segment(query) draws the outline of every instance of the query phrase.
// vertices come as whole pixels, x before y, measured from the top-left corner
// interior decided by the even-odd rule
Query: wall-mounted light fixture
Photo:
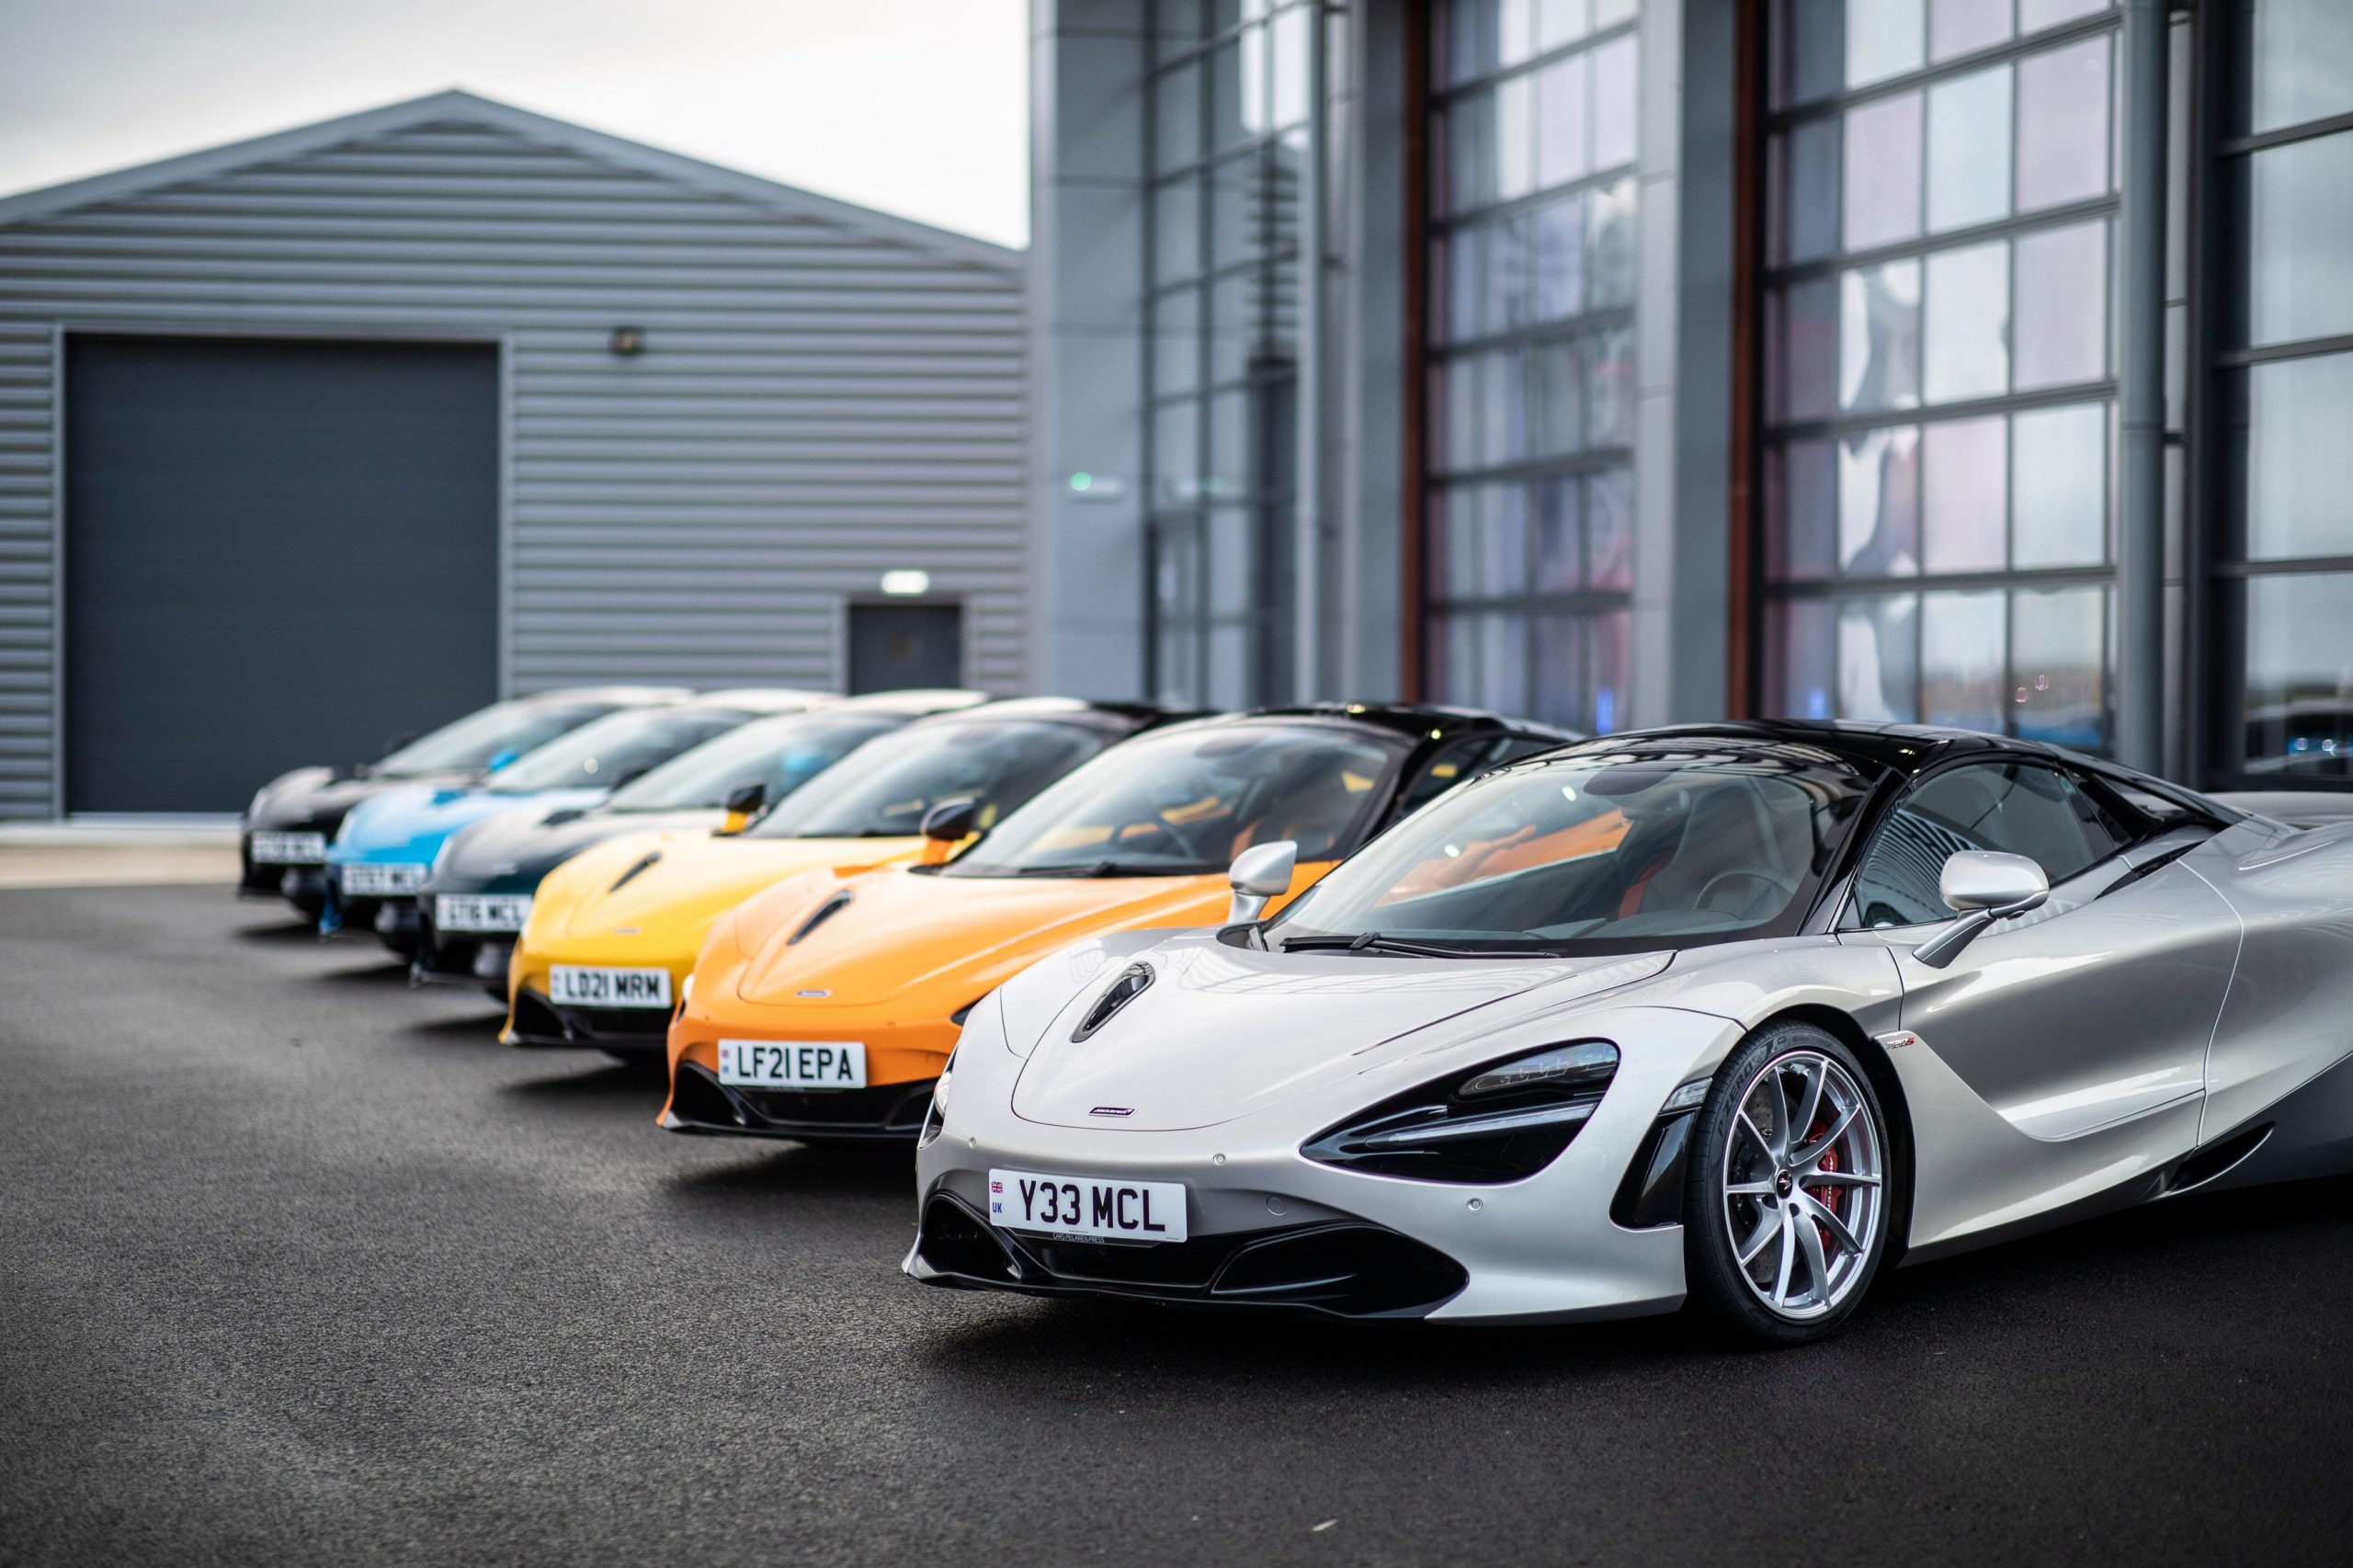
[[[610,352],[619,357],[628,358],[639,356],[644,349],[644,333],[642,328],[632,325],[620,325],[612,330],[608,344]]]
[[[928,573],[922,570],[905,569],[888,571],[881,574],[880,585],[883,594],[895,597],[913,597],[924,595],[929,591],[930,580]]]

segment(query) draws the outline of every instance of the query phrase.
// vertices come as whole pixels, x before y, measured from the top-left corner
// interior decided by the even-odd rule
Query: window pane
[[[2011,72],[2007,64],[1937,85],[1928,91],[1927,226],[1932,233],[1999,220],[2009,212],[2011,110]]]
[[[1873,431],[1842,439],[1838,446],[1839,490],[1839,562],[1842,573],[1860,576],[1908,575],[1918,570],[1918,429],[1908,426]]]
[[[1585,36],[1590,27],[1588,0],[1535,0],[1535,47],[1540,53]]]
[[[2258,365],[2248,371],[2249,418],[2246,471],[2247,554],[2256,559],[2353,552],[2353,440],[2347,440],[2348,423],[2353,423],[2353,355],[2341,354]],[[2353,620],[2353,599],[2347,600],[2338,612]]]
[[[1445,240],[1443,336],[1459,339],[1479,335],[1483,332],[1482,290],[1487,274],[1485,225],[1472,225],[1454,232]]]
[[[1597,311],[1632,304],[1634,290],[1635,244],[1634,223],[1635,185],[1630,178],[1588,192],[1587,266],[1588,309]]]
[[[1460,99],[1446,113],[1444,127],[1447,149],[1444,208],[1457,212],[1491,203],[1495,199],[1493,96],[1483,93]]]
[[[1506,331],[1526,325],[1534,319],[1532,298],[1533,282],[1532,231],[1528,214],[1509,216],[1489,226],[1489,278],[1483,326],[1489,332]]]
[[[1927,572],[1943,573],[2000,570],[2006,562],[2008,422],[1997,416],[1928,425],[1923,436],[1923,564]]]
[[[2086,749],[2102,746],[2106,733],[2104,701],[2105,588],[2094,586],[2041,591],[2019,591],[2013,597],[2013,721],[2016,733],[2023,737]]]
[[[1535,210],[1530,215],[1533,238],[1532,310],[1538,321],[1552,321],[1578,313],[1585,309],[1586,237],[1586,205],[1582,196],[1572,196]]]
[[[1927,259],[1924,309],[1924,396],[1930,403],[1997,395],[2008,389],[2008,351],[2004,336],[2008,316],[2008,246],[2002,241],[1934,255]]]
[[[1768,656],[1771,666],[1768,707],[1773,715],[1821,720],[1833,717],[1836,659],[1834,607],[1829,600],[1792,600],[1773,607],[1768,622]]]
[[[1442,38],[1445,71],[1449,81],[1461,81],[1491,70],[1495,59],[1497,0],[1447,0]]]
[[[1776,415],[1786,419],[1818,418],[1831,414],[1837,405],[1839,351],[1838,308],[1839,287],[1835,281],[1825,278],[1791,286],[1783,299],[1780,357],[1784,383]]]
[[[1597,335],[1586,342],[1587,377],[1585,399],[1588,442],[1592,447],[1631,446],[1633,437],[1633,335],[1631,329],[1618,328]]]
[[[1592,52],[1593,140],[1592,149],[1594,167],[1603,169],[1633,161],[1636,153],[1636,119],[1637,69],[1635,39],[1630,35]]]
[[[1158,169],[1170,169],[1198,162],[1202,153],[1200,128],[1200,75],[1198,64],[1188,63],[1172,70],[1158,79],[1153,91],[1154,161]]]
[[[1838,91],[1843,73],[1844,0],[1774,0],[1771,75],[1775,108],[1809,101]]]
[[[1582,486],[1573,478],[1541,481],[1534,487],[1535,586],[1539,592],[1574,592],[1584,585],[1582,508]]]
[[[1524,711],[1528,705],[1528,623],[1526,616],[1497,612],[1458,612],[1442,616],[1435,651],[1438,654],[1437,683],[1443,701],[1514,712]]]
[[[1188,176],[1156,188],[1154,198],[1154,270],[1155,281],[1169,282],[1198,277],[1200,270],[1199,254],[1200,239],[1198,176]]]
[[[1495,91],[1494,129],[1495,161],[1495,188],[1497,199],[1508,201],[1525,195],[1534,188],[1535,176],[1534,154],[1534,85],[1529,77],[1523,75],[1505,80]]]
[[[2105,560],[2107,529],[2106,477],[2107,406],[2092,403],[2017,414],[2013,418],[2013,565],[2023,568],[2094,564]]]
[[[2109,38],[2104,35],[2020,61],[2018,65],[2018,208],[2022,211],[2105,194],[2109,188]]]
[[[2019,0],[2019,27],[2021,33],[2029,33],[2083,16],[2108,9],[2112,0]]]
[[[1194,391],[1199,383],[1199,295],[1198,290],[1189,288],[1158,297],[1152,305],[1153,342],[1153,389],[1155,395],[1164,396]]]
[[[2254,7],[2252,48],[2252,130],[2259,132],[2353,110],[2353,6],[2343,0],[2264,0]]]
[[[1855,88],[1919,69],[1923,62],[1923,0],[1862,0],[1847,6],[1846,21],[1846,85]]]
[[[1587,93],[1591,56],[1580,53],[1544,68],[1536,76],[1538,136],[1537,176],[1540,185],[1552,186],[1582,177],[1591,167]]]
[[[1922,705],[1925,722],[2000,732],[2004,726],[2006,626],[2006,597],[2000,591],[1925,594],[1922,602]]]
[[[1275,127],[1291,126],[1305,120],[1308,95],[1309,11],[1302,6],[1277,14],[1270,26],[1272,52],[1272,89],[1270,124]]]
[[[2247,638],[2245,707],[2245,753],[2251,773],[2342,773],[2353,769],[2347,759],[2353,756],[2353,619],[2346,610],[2353,601],[2353,574],[2251,578],[2245,585]]]
[[[1632,475],[1630,469],[1613,469],[1590,476],[1586,483],[1586,518],[1588,540],[1588,587],[1598,590],[1620,592],[1631,591],[1632,540]]]
[[[1249,444],[1248,393],[1241,390],[1213,395],[1210,401],[1210,459],[1204,480],[1207,494],[1212,501],[1239,498],[1249,494],[1252,468]]]
[[[1588,617],[1589,634],[1586,683],[1591,698],[1587,728],[1596,734],[1613,733],[1624,723],[1623,699],[1627,680],[1631,617],[1626,611],[1607,611]]]
[[[1917,597],[1908,594],[1840,601],[1837,610],[1837,717],[1866,722],[1917,722]]]
[[[1534,49],[1532,0],[1501,0],[1496,8],[1496,62],[1499,68],[1507,68],[1523,62],[1532,55]]]
[[[1203,62],[1210,75],[1210,143],[1212,149],[1233,145],[1256,132],[1264,124],[1262,72],[1258,49],[1244,51],[1238,40],[1212,52]]]
[[[1834,116],[1802,123],[1777,140],[1782,197],[1778,214],[1781,260],[1791,263],[1818,259],[1837,250],[1838,175],[1840,121]]]
[[[1551,614],[1533,618],[1533,654],[1536,671],[1531,717],[1574,728],[1588,727],[1586,658],[1588,628],[1586,617],[1571,614]]]
[[[2010,37],[2012,0],[1931,0],[1929,51],[1931,62],[1940,62],[1999,43]]]
[[[1915,91],[1855,108],[1847,115],[1843,159],[1847,176],[1843,232],[1845,247],[1854,251],[1914,238],[1920,230],[1921,97]]]
[[[1198,404],[1189,399],[1162,406],[1154,415],[1153,440],[1155,500],[1162,505],[1188,504],[1198,496],[1198,436],[1199,428]]]
[[[2249,158],[2251,190],[2250,328],[2254,344],[2266,344],[2353,332],[2353,131],[2267,149]]]
[[[1481,462],[1491,466],[1518,461],[1528,454],[1529,423],[1526,352],[1515,349],[1489,353],[1480,358],[1481,405]]]
[[[2097,222],[2021,236],[2016,243],[2015,387],[2018,391],[2099,380],[2106,372],[2107,284],[2107,223]]]
[[[1447,360],[1435,372],[1437,396],[1432,421],[1436,448],[1432,460],[1436,470],[1441,472],[1474,467],[1477,463],[1479,363],[1473,357]]]
[[[1594,27],[1597,30],[1631,19],[1635,13],[1639,0],[1594,0]]]
[[[1914,406],[1918,401],[1920,262],[1902,260],[1847,273],[1840,278],[1840,408],[1859,412]]]
[[[1837,472],[1835,444],[1828,440],[1796,441],[1768,452],[1768,526],[1773,532],[1769,569],[1784,580],[1829,576],[1835,566],[1837,510]]]
[[[1585,369],[1578,342],[1572,341],[1543,344],[1531,350],[1538,380],[1536,449],[1537,456],[1560,456],[1577,452],[1584,445]]]

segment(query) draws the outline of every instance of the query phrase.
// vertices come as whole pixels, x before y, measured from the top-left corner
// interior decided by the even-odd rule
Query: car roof
[[[731,709],[751,713],[783,713],[833,706],[840,700],[835,693],[793,688],[742,687],[695,692],[687,700],[684,706]]]
[[[1074,720],[1130,733],[1165,723],[1198,717],[1202,711],[1135,701],[1047,696],[992,700],[948,713],[936,714],[922,722],[938,722],[951,718],[983,720],[1052,719]]]
[[[993,700],[987,692],[959,688],[913,688],[852,696],[843,699],[835,705],[844,710],[923,716],[968,709]]]
[[[689,687],[667,686],[609,685],[550,688],[521,695],[515,700],[529,702],[606,702],[624,706],[646,705],[684,700],[694,695]]]
[[[1270,719],[1312,719],[1360,724],[1418,740],[1435,740],[1484,733],[1518,734],[1566,744],[1585,738],[1580,733],[1533,720],[1481,710],[1427,703],[1332,701],[1263,707],[1219,716],[1209,722],[1238,722]]]

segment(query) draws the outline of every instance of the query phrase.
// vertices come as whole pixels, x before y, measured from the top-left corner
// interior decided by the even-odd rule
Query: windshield
[[[1267,931],[1270,945],[1376,947],[1379,939],[1477,950],[1605,951],[1672,948],[1793,930],[1869,792],[1869,780],[1829,754],[1803,745],[1711,743],[1708,752],[1596,748],[1513,767],[1461,787],[1396,826],[1294,903]]]
[[[747,837],[855,837],[915,836],[930,807],[946,801],[970,797],[981,802],[977,826],[984,830],[1049,784],[1108,744],[1113,736],[1093,726],[1049,721],[977,720],[927,721],[868,745],[752,825]]]
[[[669,706],[624,710],[587,724],[525,756],[490,776],[487,788],[501,793],[522,793],[562,789],[608,789],[632,771],[657,765],[744,722],[748,716],[740,710],[704,706]]]
[[[389,754],[376,764],[372,771],[385,777],[408,777],[437,772],[470,772],[483,769],[503,752],[519,756],[614,710],[612,704],[515,700],[494,704],[433,731]]]
[[[1256,843],[1292,839],[1301,863],[1335,859],[1348,851],[1375,820],[1407,743],[1353,726],[1252,722],[1170,732],[1127,742],[1050,790],[946,869],[950,875],[1188,875],[1223,872],[1236,855]]]
[[[851,717],[805,713],[771,717],[745,723],[656,767],[613,795],[607,807],[613,812],[654,812],[719,808],[736,787],[756,781],[765,786],[767,801],[779,801],[865,742],[904,725],[906,718],[884,713],[861,713]]]

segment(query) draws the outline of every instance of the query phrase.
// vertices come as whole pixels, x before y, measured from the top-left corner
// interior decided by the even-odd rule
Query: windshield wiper
[[[1295,937],[1283,941],[1281,949],[1287,952],[1322,950],[1356,952],[1366,951],[1403,956],[1488,959],[1542,957],[1556,956],[1539,949],[1484,949],[1387,937],[1374,930],[1352,937],[1339,934]]]
[[[1044,865],[1017,868],[1009,874],[1017,877],[1063,877],[1079,879],[1174,874],[1159,869],[1105,859],[1074,865]]]

